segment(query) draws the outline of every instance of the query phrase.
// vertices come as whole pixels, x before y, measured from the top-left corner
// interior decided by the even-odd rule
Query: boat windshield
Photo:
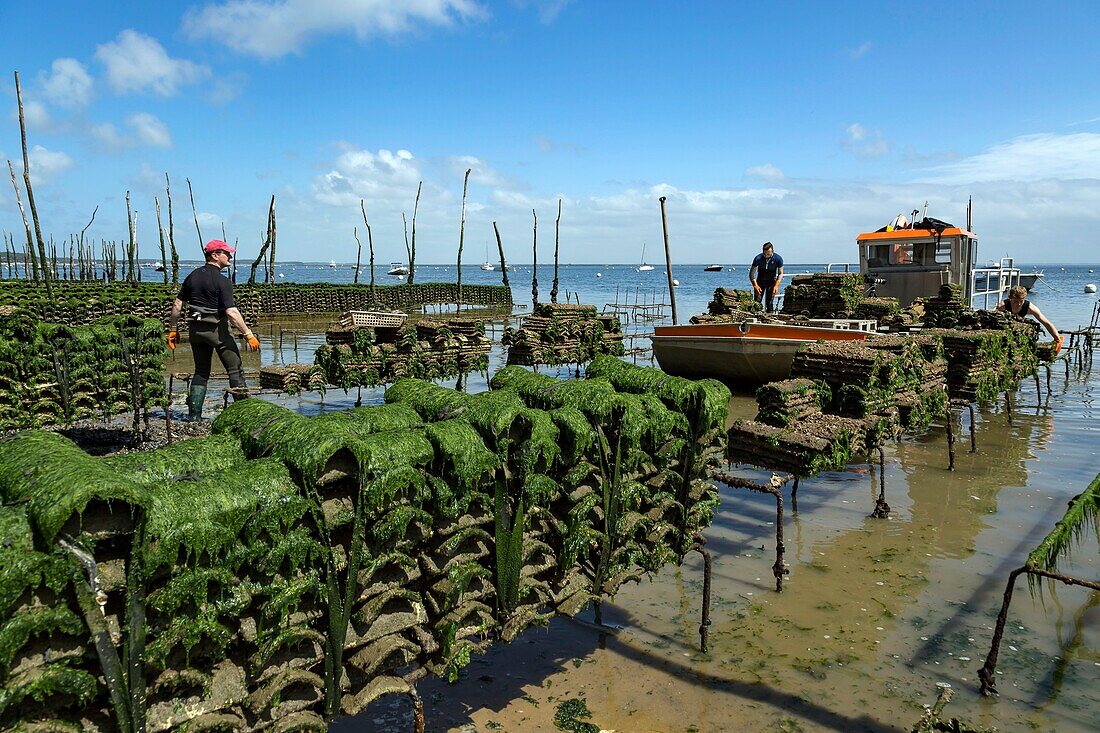
[[[914,265],[927,266],[949,265],[952,261],[952,240],[945,239],[940,241],[906,241],[871,244],[867,245],[867,263],[869,267],[904,266]]]

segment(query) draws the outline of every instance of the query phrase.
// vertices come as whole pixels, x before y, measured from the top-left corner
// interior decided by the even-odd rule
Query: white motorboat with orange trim
[[[667,326],[657,326],[651,339],[654,354],[662,370],[673,375],[695,378],[710,377],[729,383],[763,383],[787,378],[796,352],[806,344],[822,340],[865,340],[874,327],[875,321],[812,321],[815,325],[796,325],[752,322]]]

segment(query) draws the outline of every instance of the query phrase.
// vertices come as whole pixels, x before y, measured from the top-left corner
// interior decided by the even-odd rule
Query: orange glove
[[[249,349],[254,352],[259,351],[260,347],[260,343],[258,339],[253,335],[251,334],[247,336],[247,341]]]
[[[1055,342],[1054,352],[1054,356],[1057,356],[1061,349],[1063,345],[1064,340],[1064,336],[1060,335]]]
[[[179,335],[178,331],[173,330],[168,332],[167,337],[167,344],[169,349],[174,351],[179,341]]]
[[[779,288],[779,284],[778,282],[773,286],[772,290],[772,294],[773,296],[777,295]]]
[[[759,297],[762,295],[762,288],[754,281],[752,284],[755,295]]]

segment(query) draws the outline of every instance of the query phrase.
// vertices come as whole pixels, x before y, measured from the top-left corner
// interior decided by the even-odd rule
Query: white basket
[[[341,315],[339,322],[342,327],[399,328],[404,324],[408,317],[407,313],[397,312],[375,311],[349,311]]]

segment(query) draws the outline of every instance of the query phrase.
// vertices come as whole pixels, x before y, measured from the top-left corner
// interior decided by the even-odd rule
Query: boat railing
[[[826,273],[841,272],[851,272],[853,267],[857,267],[852,263],[828,263],[826,266]],[[837,268],[836,271],[832,268]],[[842,270],[838,268],[843,268]]]
[[[982,268],[974,268],[970,274],[971,307],[977,308],[977,302],[980,297],[982,309],[989,309],[991,296],[994,308],[1003,297],[1007,290],[1021,282],[1021,270],[1014,265],[1013,257],[1000,258],[998,265]]]

